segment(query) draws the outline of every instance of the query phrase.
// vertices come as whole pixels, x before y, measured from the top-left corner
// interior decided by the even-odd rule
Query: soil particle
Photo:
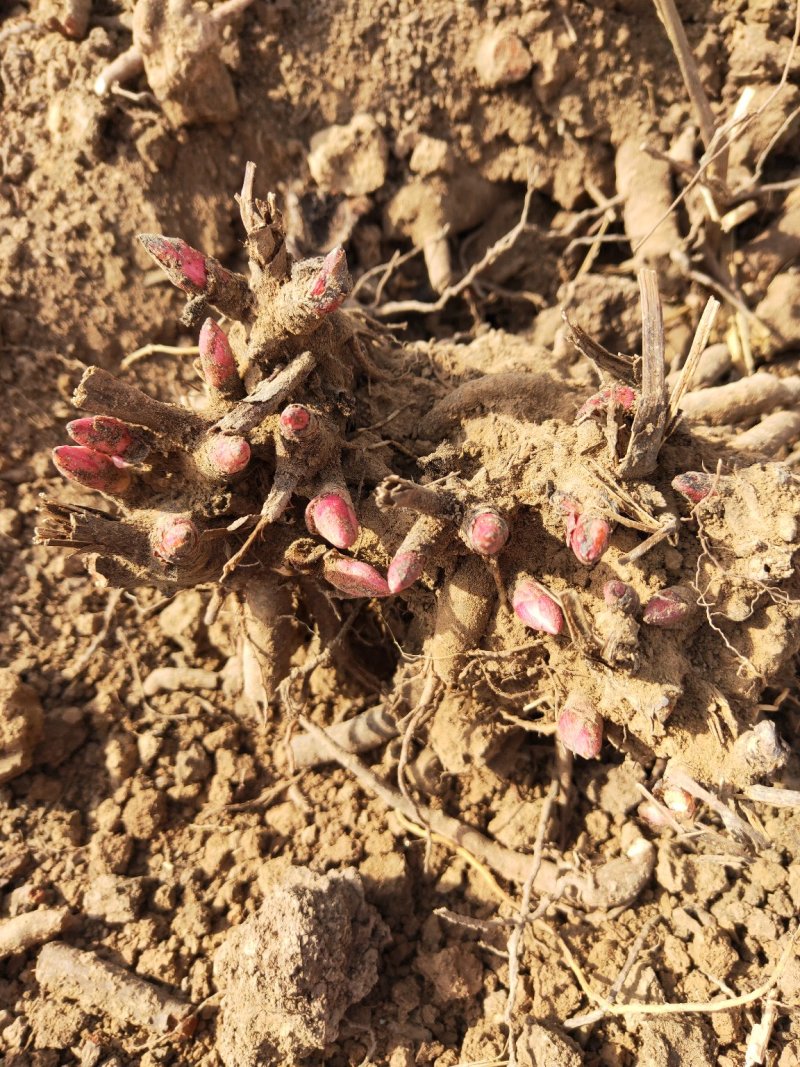
[[[443,1003],[453,1000],[462,1000],[476,996],[482,987],[483,966],[471,950],[465,945],[454,945],[432,954],[424,953],[418,955],[416,965],[419,970],[433,985],[437,1000]]]
[[[317,1052],[336,1039],[342,1017],[351,1005],[363,999],[376,982],[379,949],[387,940],[387,931],[374,908],[366,903],[358,873],[349,868],[327,875],[318,875],[305,868],[275,865],[271,882],[258,913],[230,932],[214,958],[214,977],[221,994],[217,1052],[227,1067],[258,1067],[271,1063],[279,1064]]]
[[[132,837],[144,840],[148,840],[164,826],[167,813],[167,805],[163,794],[158,790],[150,788],[145,788],[133,795],[125,805],[122,814],[122,822],[125,828]]]

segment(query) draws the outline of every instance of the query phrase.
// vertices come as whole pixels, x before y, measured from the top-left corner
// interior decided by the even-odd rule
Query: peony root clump
[[[154,585],[168,590],[212,584],[241,605],[240,668],[245,697],[263,710],[277,702],[303,635],[295,620],[306,617],[335,652],[334,666],[352,679],[382,672],[397,723],[423,698],[432,719],[459,700],[465,721],[501,724],[503,716],[544,716],[564,748],[582,758],[597,758],[608,743],[650,766],[660,756],[706,784],[738,786],[772,775],[784,758],[779,738],[756,744],[763,688],[779,682],[800,642],[800,591],[794,559],[800,540],[800,484],[790,469],[695,432],[680,410],[691,368],[671,396],[666,389],[659,299],[653,272],[642,270],[643,348],[641,356],[613,355],[569,323],[568,336],[602,376],[600,391],[574,388],[559,359],[494,332],[469,344],[401,344],[346,301],[352,285],[342,248],[314,260],[293,261],[274,196],[255,198],[251,165],[239,200],[251,272],[245,278],[177,239],[145,234],[139,240],[188,298],[183,321],[199,331],[198,372],[205,390],[199,409],[162,402],[96,366],[87,369],[73,399],[82,416],[67,426],[73,443],[55,449],[54,462],[66,479],[103,495],[105,508],[46,501],[38,541],[81,551],[96,581],[114,586]]]

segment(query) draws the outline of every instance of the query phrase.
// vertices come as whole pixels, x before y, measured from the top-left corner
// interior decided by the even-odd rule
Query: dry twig
[[[650,1004],[629,1003],[620,1005],[615,1004],[592,989],[568,946],[560,935],[556,934],[568,965],[575,976],[584,994],[606,1014],[620,1016],[640,1014],[645,1015],[687,1014],[692,1013],[708,1014],[735,1009],[755,1002],[768,994],[778,983],[791,957],[800,927],[797,927],[790,936],[770,978],[749,993],[725,998],[717,1001]]]

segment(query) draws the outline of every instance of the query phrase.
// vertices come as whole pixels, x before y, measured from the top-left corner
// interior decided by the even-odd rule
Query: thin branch
[[[648,920],[632,944],[624,963],[609,991],[607,999],[610,1004],[614,1004],[650,933],[662,917],[657,915]],[[581,1015],[571,1017],[563,1022],[563,1027],[568,1030],[592,1025],[602,1019],[605,1014],[604,1009],[596,1009],[595,1011]]]
[[[516,1046],[514,1027],[514,1011],[519,973],[519,954],[522,938],[529,919],[530,901],[535,881],[541,867],[543,848],[554,805],[559,792],[559,781],[554,777],[540,813],[529,873],[524,883],[518,916],[508,940],[508,990],[504,1015],[504,1019],[508,1032],[508,1067],[517,1067]]]

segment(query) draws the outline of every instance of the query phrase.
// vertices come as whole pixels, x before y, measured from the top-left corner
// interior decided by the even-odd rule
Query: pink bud
[[[53,450],[53,460],[60,473],[65,477],[86,487],[114,495],[123,493],[129,488],[131,479],[129,472],[118,467],[111,458],[91,448],[82,446],[59,446]]]
[[[681,586],[676,586],[663,589],[652,597],[645,606],[642,618],[645,623],[652,626],[669,629],[678,627],[690,616],[696,604],[696,599],[691,590]]]
[[[691,502],[696,504],[707,498],[712,492],[717,479],[715,475],[711,475],[704,472],[693,472],[689,471],[677,476],[672,481],[672,487]]]
[[[346,489],[321,493],[312,499],[306,508],[305,517],[306,526],[311,534],[317,534],[336,547],[342,549],[350,548],[355,542],[360,532],[359,524],[350,500],[344,495]]]
[[[631,615],[638,614],[641,605],[638,594],[632,586],[620,580],[610,580],[603,585],[603,594],[606,605],[617,609],[625,614]]]
[[[493,556],[499,553],[505,545],[509,536],[509,528],[502,516],[493,508],[486,506],[479,506],[470,510],[466,516],[462,525],[461,532],[468,546],[475,552],[484,556]]]
[[[316,420],[313,414],[304,404],[290,404],[281,413],[279,421],[279,429],[282,436],[289,440],[300,440],[309,436],[313,431]]]
[[[515,612],[525,625],[534,630],[554,635],[560,634],[563,628],[564,621],[562,612],[558,604],[538,583],[523,578],[515,586],[512,596],[512,605]]]
[[[174,515],[162,515],[154,524],[151,535],[151,546],[154,556],[169,564],[177,564],[189,562],[194,555],[199,544],[199,533],[194,523],[188,516]]]
[[[208,385],[224,393],[240,389],[241,383],[236,362],[226,334],[213,319],[209,318],[203,324],[199,336],[200,367],[204,379]]]
[[[150,450],[149,444],[128,424],[114,417],[98,415],[74,420],[68,423],[66,428],[69,435],[76,443],[93,449],[106,455],[121,457],[130,462],[139,462],[145,458]]]
[[[389,595],[390,589],[387,582],[373,566],[361,561],[331,553],[325,560],[323,566],[324,576],[329,583],[339,590],[352,596],[381,597]]]
[[[576,755],[586,759],[596,758],[600,754],[603,736],[603,719],[585,695],[574,690],[567,697],[565,704],[558,717],[556,728],[556,735],[565,747]]]
[[[694,817],[697,807],[697,801],[695,797],[683,788],[673,785],[667,779],[663,779],[653,788],[653,795],[679,820],[690,820]]]
[[[422,553],[413,550],[404,552],[402,548],[395,555],[391,562],[387,572],[388,586],[391,593],[399,593],[411,586],[422,574],[425,564],[425,559]]]
[[[637,393],[632,387],[621,384],[616,384],[602,389],[589,398],[580,408],[576,416],[576,422],[583,421],[595,413],[606,411],[611,403],[627,412],[631,411],[637,399]]]
[[[208,279],[206,266],[207,256],[193,248],[180,238],[171,238],[155,234],[140,234],[138,238],[150,255],[163,269],[172,283],[182,290],[192,295],[202,295],[206,290]]]
[[[650,800],[646,800],[641,803],[637,809],[637,814],[639,818],[647,823],[653,830],[660,830],[668,827],[672,824],[667,814],[659,805]]]
[[[594,517],[587,517],[582,514],[568,521],[568,542],[576,558],[584,565],[591,566],[599,560],[608,546],[612,526],[604,518]]]
[[[337,246],[324,257],[321,269],[315,277],[310,288],[309,295],[317,315],[323,316],[336,310],[343,302],[350,291],[352,284],[348,270],[345,252],[341,246]]]
[[[205,445],[204,451],[206,460],[214,472],[226,476],[233,476],[246,468],[251,458],[250,444],[243,437],[232,435],[216,434]]]

